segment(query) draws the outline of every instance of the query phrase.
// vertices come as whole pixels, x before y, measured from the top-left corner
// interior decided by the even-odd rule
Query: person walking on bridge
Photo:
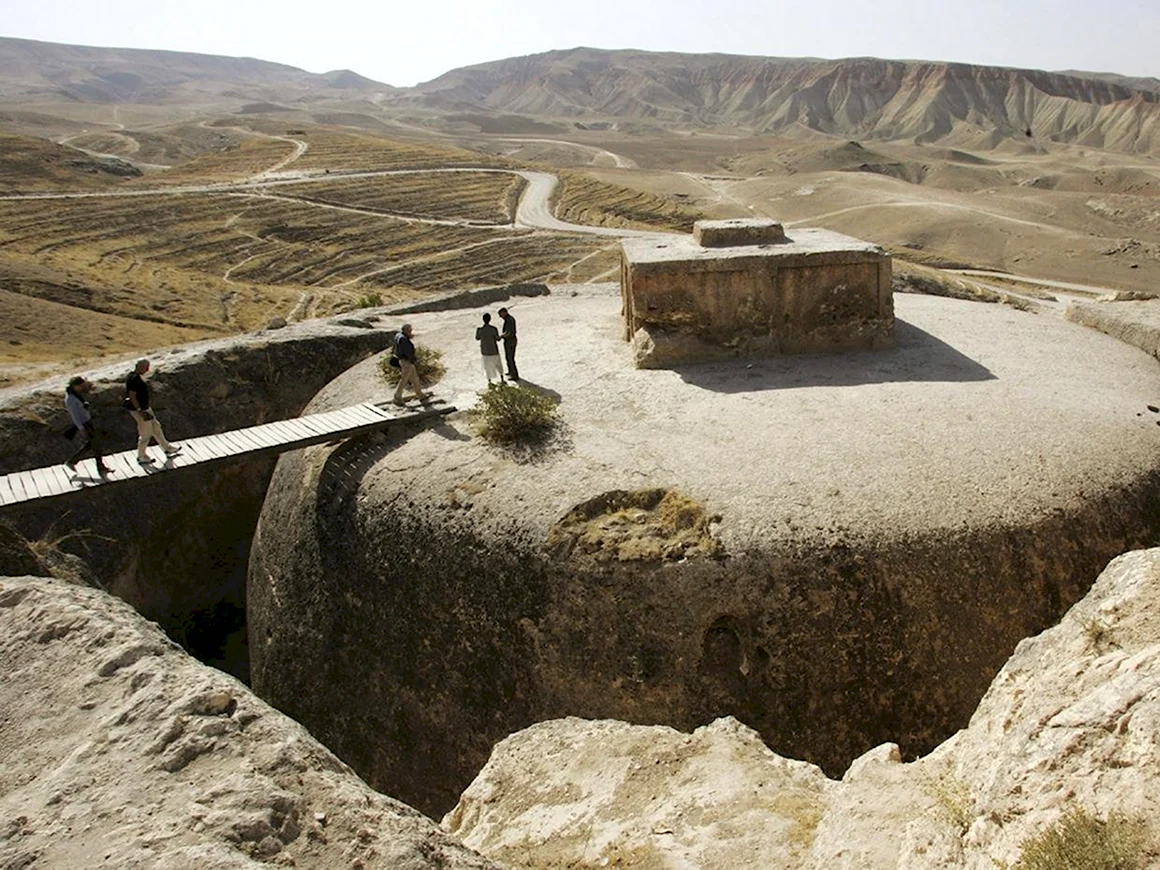
[[[502,327],[501,336],[503,340],[504,350],[507,368],[507,377],[511,380],[516,382],[520,380],[518,370],[515,359],[517,343],[516,320],[508,311],[506,307],[500,308],[498,312],[502,320]]]
[[[425,402],[430,398],[422,389],[417,369],[417,359],[415,346],[413,342],[413,329],[411,324],[404,324],[395,338],[395,355],[398,359],[400,364],[400,379],[395,391],[393,401],[395,405],[404,406],[403,392],[409,385],[419,400]]]
[[[66,389],[65,406],[76,432],[80,433],[84,440],[82,446],[64,463],[70,471],[75,471],[78,461],[88,452],[94,456],[98,474],[103,478],[113,472],[104,464],[99,442],[88,403],[83,398],[91,388],[91,384],[82,376],[78,375],[71,378]]]
[[[155,460],[149,456],[147,452],[151,439],[155,439],[169,457],[181,452],[181,448],[168,441],[150,406],[150,390],[143,377],[150,370],[150,363],[148,359],[137,360],[133,371],[126,380],[126,403],[137,425],[138,433],[138,463],[142,465],[152,464]]]

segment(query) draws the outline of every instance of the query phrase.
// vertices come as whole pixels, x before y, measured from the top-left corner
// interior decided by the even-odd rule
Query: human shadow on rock
[[[520,388],[529,389],[546,396],[552,399],[558,403],[562,401],[562,397],[560,393],[554,390],[547,388],[522,378],[517,384]]]
[[[901,320],[896,320],[894,334],[896,347],[890,350],[843,352],[828,354],[799,354],[686,365],[674,369],[687,384],[715,392],[735,393],[808,387],[849,386],[909,382],[977,382],[997,379],[990,370],[925,330]]]

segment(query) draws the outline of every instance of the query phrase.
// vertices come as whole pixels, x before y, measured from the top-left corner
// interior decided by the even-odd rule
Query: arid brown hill
[[[401,99],[420,97],[428,107],[485,110],[553,117],[651,119],[666,123],[714,126],[727,125],[774,133],[801,128],[846,137],[950,142],[977,147],[993,147],[1005,139],[1072,142],[1091,147],[1132,152],[1160,152],[1160,93],[1092,74],[1074,75],[964,64],[860,58],[833,60],[771,58],[709,54],[660,53],[576,48],[487,63],[454,70],[405,94]]]
[[[249,58],[237,58],[184,52],[88,47],[0,37],[0,102],[68,100],[83,102],[114,102],[164,105],[224,98],[242,102],[257,100],[288,100],[310,94],[316,96],[329,92],[392,91],[390,87],[344,69],[316,75],[291,66]]]

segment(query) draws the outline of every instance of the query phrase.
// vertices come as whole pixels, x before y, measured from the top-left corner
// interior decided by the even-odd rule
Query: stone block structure
[[[668,368],[681,364],[730,358],[798,353],[881,349],[893,346],[893,310],[890,257],[880,247],[825,229],[800,229],[787,236],[781,225],[770,220],[698,221],[693,236],[638,237],[622,240],[622,295],[626,339],[634,344],[634,361],[638,368]]]

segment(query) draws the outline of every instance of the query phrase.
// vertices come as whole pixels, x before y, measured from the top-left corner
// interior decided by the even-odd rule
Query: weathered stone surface
[[[668,725],[687,731],[729,714],[758,731],[773,750],[816,763],[833,776],[874,745],[896,741],[906,758],[931,749],[964,724],[1017,641],[1056,621],[1114,555],[1160,536],[1160,429],[1145,408],[1160,392],[1155,359],[1097,332],[1001,307],[920,296],[899,297],[899,348],[885,353],[786,357],[714,363],[682,371],[644,371],[627,366],[628,348],[619,338],[616,289],[578,288],[519,303],[521,373],[533,386],[558,393],[563,426],[558,443],[529,458],[490,447],[461,415],[431,429],[283,456],[263,509],[251,560],[248,601],[256,689],[313,731],[375,786],[434,814],[448,810],[500,738],[540,720],[567,715]],[[645,538],[651,523],[626,511],[595,512],[574,546],[554,547],[563,519],[646,486],[674,490],[702,507],[721,550],[677,559],[670,537]],[[435,391],[463,408],[484,385],[473,340],[477,311],[412,316],[420,342],[442,350],[448,373]],[[370,359],[328,386],[312,406],[320,410],[388,395]],[[626,527],[641,530],[642,540],[621,545]]]
[[[776,243],[784,240],[786,236],[783,225],[772,220],[754,219],[730,219],[711,221],[697,221],[694,225],[693,235],[695,242],[703,247],[726,247]]]
[[[48,536],[63,539],[62,547],[83,556],[109,589],[164,626],[174,637],[224,666],[224,651],[199,648],[201,636],[240,632],[243,622],[243,588],[248,549],[274,459],[261,457],[213,468],[190,470],[174,476],[158,475],[132,484],[77,491],[42,505],[25,505],[2,512],[29,541]],[[350,366],[388,346],[397,323],[392,319],[373,330],[345,327],[322,321],[306,321],[279,330],[204,342],[153,354],[152,401],[168,437],[175,441],[295,416],[324,384]],[[66,377],[26,388],[0,391],[0,472],[61,463],[76,447],[56,434],[68,423],[63,400]],[[95,386],[89,400],[106,450],[129,450],[136,442],[135,424],[121,406],[125,378],[133,362],[127,361],[84,373]],[[245,675],[244,660],[229,654],[235,673]]]
[[[1065,317],[1069,320],[1101,331],[1135,346],[1160,359],[1160,299],[1107,302],[1095,304],[1071,303],[1065,311]]]
[[[755,732],[733,719],[721,719],[688,735],[663,726],[634,726],[614,721],[590,721],[571,718],[538,724],[499,743],[483,770],[442,823],[445,829],[479,851],[512,868],[641,867],[801,868],[829,791],[837,787],[814,765],[782,758],[768,750]]]
[[[728,247],[704,247],[685,236],[623,239],[622,299],[626,338],[634,343],[634,362],[640,368],[659,368],[719,358],[723,355],[749,357],[793,353],[883,349],[892,346],[894,320],[889,257],[881,248],[825,230],[795,230],[793,237],[777,243],[746,243]],[[745,235],[747,224],[728,227],[708,235],[715,243]],[[637,340],[643,329],[652,342]],[[681,355],[682,339],[688,339]]]
[[[827,780],[816,770],[762,751],[754,735],[728,719],[685,736],[668,729],[569,719],[539,724],[504,740],[443,824],[470,845],[512,867],[557,870],[577,866],[613,866],[630,855],[632,867],[730,869],[744,866],[863,870],[989,870],[1017,862],[1023,844],[1077,806],[1100,818],[1119,812],[1160,830],[1160,772],[1155,763],[1160,701],[1160,548],[1126,554],[1111,563],[1085,598],[1056,627],[1022,643],[992,683],[966,729],[917,762],[902,764],[894,744],[881,745],[853,763],[841,782]]]
[[[106,594],[50,580],[0,577],[0,816],[0,866],[62,868],[96,867],[220,870],[273,864],[306,868],[358,867],[409,870],[494,867],[490,862],[468,851],[413,809],[373,791],[299,725],[267,706],[236,680],[194,661],[121,601]]]

